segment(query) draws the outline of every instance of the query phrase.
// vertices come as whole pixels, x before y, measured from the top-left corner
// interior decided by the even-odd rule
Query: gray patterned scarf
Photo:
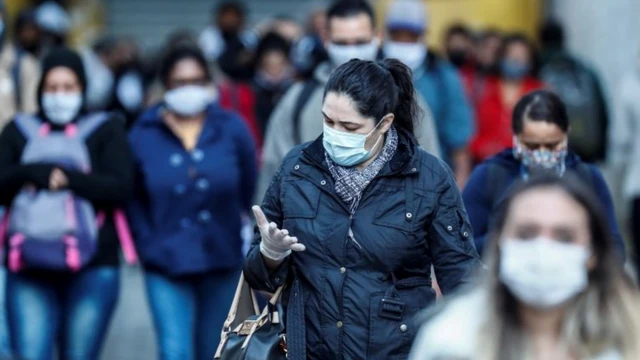
[[[353,214],[357,208],[362,194],[365,189],[388,161],[392,158],[396,151],[398,144],[398,137],[397,130],[392,126],[387,133],[384,145],[382,150],[376,159],[361,171],[353,167],[344,167],[336,164],[325,151],[325,158],[327,162],[329,170],[335,182],[335,189],[338,195],[346,202],[350,204],[351,213]]]

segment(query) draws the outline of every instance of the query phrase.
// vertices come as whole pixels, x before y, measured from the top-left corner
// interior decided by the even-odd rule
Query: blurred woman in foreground
[[[484,283],[464,296],[454,299],[425,326],[417,338],[411,359],[640,359],[638,340],[640,336],[640,311],[638,291],[625,276],[614,253],[611,239],[598,203],[576,177],[569,176],[560,178],[552,176],[534,178],[517,188],[506,200],[503,215],[497,218],[488,255],[489,270]]]

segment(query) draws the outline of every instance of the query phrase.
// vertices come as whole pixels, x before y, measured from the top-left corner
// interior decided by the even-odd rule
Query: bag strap
[[[105,112],[99,112],[95,113],[91,113],[79,119],[76,124],[77,130],[74,134],[84,141],[97,129],[109,119],[109,113]]]
[[[223,328],[223,332],[228,331],[235,320],[238,308],[238,307],[245,281],[244,273],[242,273],[239,280],[229,312]],[[255,293],[253,289],[249,288],[251,293],[250,295],[254,310],[255,315],[259,315],[260,313],[257,303]]]
[[[22,111],[22,90],[21,86],[22,82],[21,79],[21,75],[22,61],[24,57],[24,50],[16,48],[16,52],[15,59],[13,65],[11,69],[12,80],[14,85],[14,92],[16,111]]]
[[[309,100],[312,94],[315,90],[318,84],[315,79],[311,78],[303,83],[303,87],[296,101],[294,108],[292,117],[293,125],[293,135],[295,144],[297,145],[302,143],[301,124],[301,117],[302,111]]]

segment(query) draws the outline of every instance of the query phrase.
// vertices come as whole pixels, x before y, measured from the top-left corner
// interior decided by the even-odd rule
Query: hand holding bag
[[[224,324],[221,335],[221,340],[215,355],[213,359],[230,360],[283,360],[287,358],[285,325],[283,321],[284,312],[280,303],[280,299],[284,286],[279,287],[268,302],[263,311],[259,312],[255,293],[246,282],[242,274],[227,318]],[[236,318],[245,319],[237,322]]]

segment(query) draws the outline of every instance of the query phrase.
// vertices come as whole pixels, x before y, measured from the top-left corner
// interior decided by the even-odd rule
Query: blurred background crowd
[[[116,113],[130,130],[148,108],[160,102],[168,85],[162,74],[165,55],[185,46],[201,49],[220,107],[240,114],[254,141],[259,171],[255,194],[243,194],[259,202],[278,166],[292,146],[316,138],[322,132],[318,102],[330,70],[327,64],[338,65],[354,57],[374,59],[396,57],[412,69],[425,114],[419,138],[421,146],[445,160],[453,169],[459,186],[463,190],[475,165],[515,144],[510,120],[515,103],[528,92],[543,88],[553,89],[566,104],[571,123],[569,145],[584,161],[598,164],[609,181],[623,238],[630,240],[635,209],[640,209],[640,149],[636,140],[640,133],[640,87],[639,24],[640,2],[633,0],[594,1],[534,0],[371,0],[375,13],[373,29],[355,27],[327,34],[327,10],[330,0],[179,0],[84,0],[52,1],[6,0],[0,2],[0,125],[8,124],[16,112],[34,112],[38,109],[37,93],[42,61],[56,46],[65,45],[79,52],[86,75],[86,109],[93,111],[104,110]],[[123,291],[104,349],[103,359],[154,359],[154,339],[138,269],[123,271]],[[344,47],[355,44],[355,54]],[[198,182],[198,187],[207,188],[210,184]]]

